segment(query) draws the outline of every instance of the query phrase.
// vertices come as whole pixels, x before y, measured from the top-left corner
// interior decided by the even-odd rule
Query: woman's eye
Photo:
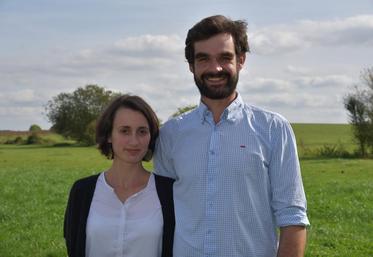
[[[119,131],[123,134],[129,134],[130,131],[127,129],[123,129]]]
[[[139,134],[143,136],[148,134],[150,132],[146,129],[141,129],[140,131],[139,129]]]

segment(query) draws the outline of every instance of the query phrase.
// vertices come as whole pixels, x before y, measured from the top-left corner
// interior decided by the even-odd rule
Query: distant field
[[[292,126],[297,140],[298,150],[301,157],[308,151],[313,151],[317,149],[321,148],[327,145],[332,146],[332,145],[344,148],[347,152],[354,152],[357,148],[354,142],[352,126],[348,124],[305,124],[294,123]]]
[[[13,141],[18,137],[22,138],[23,141],[26,141],[27,137],[31,135],[31,132],[27,131],[0,131],[0,144],[5,144],[6,142]],[[66,143],[74,143],[74,141],[65,139],[63,136],[59,135],[59,134],[44,130],[37,133],[49,144],[56,144],[65,142]]]
[[[324,144],[336,144],[341,143],[350,146],[354,143],[353,139],[352,126],[348,124],[307,124],[293,123],[292,126],[298,142],[299,143],[303,142],[307,146],[312,147],[316,147],[321,146]]]

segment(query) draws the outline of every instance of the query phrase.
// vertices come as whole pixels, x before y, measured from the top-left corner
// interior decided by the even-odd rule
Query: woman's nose
[[[131,135],[129,141],[130,144],[133,145],[137,145],[139,142],[138,135],[137,137],[136,133],[135,133]]]

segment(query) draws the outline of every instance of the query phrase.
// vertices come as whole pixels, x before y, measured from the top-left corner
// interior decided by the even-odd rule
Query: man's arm
[[[177,130],[174,128],[173,121],[170,120],[165,123],[160,130],[159,135],[156,142],[155,151],[153,157],[153,161],[154,173],[158,175],[169,177],[175,179],[176,177],[173,164],[171,160],[172,156],[172,138]]]
[[[291,226],[281,227],[280,230],[280,236],[279,249],[277,255],[277,257],[303,257],[304,255],[306,243],[306,228],[303,226],[299,226],[293,225]]]

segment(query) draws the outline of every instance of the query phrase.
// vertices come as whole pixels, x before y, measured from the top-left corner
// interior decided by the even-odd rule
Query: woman
[[[65,214],[64,229],[64,235],[69,256],[105,257],[116,256],[145,257],[161,257],[172,256],[172,250],[174,227],[174,214],[172,194],[172,180],[150,173],[143,168],[142,161],[150,161],[159,131],[158,120],[153,110],[144,100],[137,96],[124,95],[115,99],[107,108],[98,121],[96,129],[96,140],[99,150],[108,158],[113,160],[110,168],[105,172],[78,180],[74,184],[71,189]]]

